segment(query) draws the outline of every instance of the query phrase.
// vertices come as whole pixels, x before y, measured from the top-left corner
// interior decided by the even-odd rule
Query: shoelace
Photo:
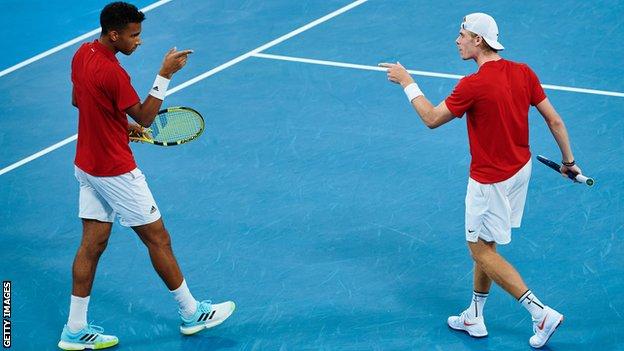
[[[539,323],[534,321],[533,324],[533,325],[532,329],[534,334],[537,334],[538,330],[537,326],[538,324]]]
[[[201,312],[205,312],[207,313],[211,311],[211,307],[212,301],[210,300],[204,300],[199,303],[198,308],[201,309]]]
[[[88,332],[90,332],[98,334],[103,334],[104,330],[101,326],[99,326],[92,324],[88,324],[87,329]]]
[[[204,300],[200,302],[198,302],[196,314],[198,311],[203,313],[207,313],[211,311],[211,307],[212,301],[210,300]],[[184,319],[182,320],[188,320],[184,316],[182,312],[183,311],[178,310],[178,314]],[[192,319],[192,316],[188,317]]]

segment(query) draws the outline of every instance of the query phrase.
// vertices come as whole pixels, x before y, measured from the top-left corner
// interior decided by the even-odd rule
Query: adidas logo
[[[97,338],[99,334],[95,333],[97,334],[86,334],[82,336],[79,340],[81,341],[88,342],[94,342],[96,338]]]
[[[212,319],[216,311],[217,310],[212,310],[212,312],[210,313],[202,313],[198,319],[197,322],[204,322],[208,319]]]
[[[159,91],[158,86],[154,86],[152,89],[152,90]]]
[[[158,209],[154,206],[152,206],[150,212],[150,214],[152,214],[156,212],[157,210]]]

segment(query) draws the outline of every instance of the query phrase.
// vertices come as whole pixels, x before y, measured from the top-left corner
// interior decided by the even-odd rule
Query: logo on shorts
[[[152,214],[156,212],[157,210],[158,209],[154,206],[152,206],[150,212],[150,214]]]
[[[474,234],[475,230],[472,230],[468,229],[468,233],[472,234],[473,232]]]

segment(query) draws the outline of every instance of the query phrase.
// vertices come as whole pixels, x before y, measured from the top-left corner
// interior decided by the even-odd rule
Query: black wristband
[[[567,167],[571,167],[575,165],[575,161],[574,160],[570,162],[568,162],[562,161],[562,164]]]

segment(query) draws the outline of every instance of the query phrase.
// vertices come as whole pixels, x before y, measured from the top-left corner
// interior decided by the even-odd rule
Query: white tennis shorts
[[[79,203],[79,218],[93,219],[105,222],[114,222],[115,216],[119,216],[121,226],[132,227],[147,224],[157,221],[161,215],[142,172],[137,168],[127,173],[118,176],[108,177],[97,177],[88,174],[75,166],[75,176],[80,184]]]
[[[524,209],[532,165],[530,159],[519,171],[510,178],[502,182],[490,184],[482,184],[469,177],[465,202],[466,209],[465,216],[465,229],[466,241],[475,242],[480,238],[487,242],[495,242],[499,244],[508,244],[511,240],[511,229],[520,227]]]

